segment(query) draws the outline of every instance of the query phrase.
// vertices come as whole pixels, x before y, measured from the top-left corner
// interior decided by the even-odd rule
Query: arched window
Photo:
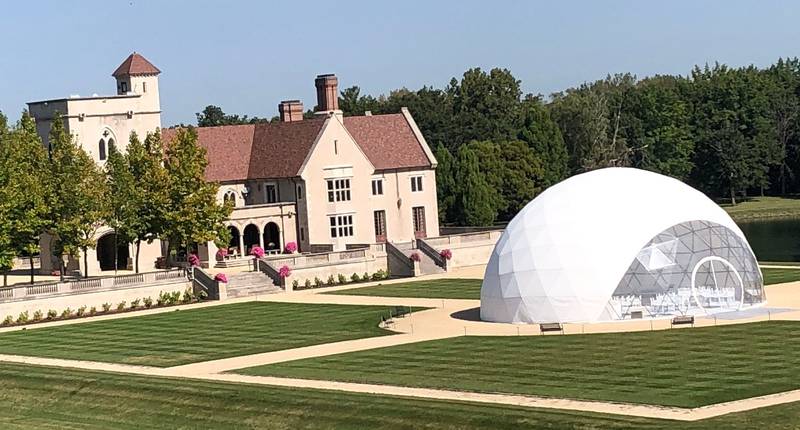
[[[236,195],[234,191],[233,190],[229,190],[225,193],[224,198],[224,202],[226,203],[231,202],[235,208],[236,204]]]
[[[110,153],[111,149],[116,149],[115,146],[115,142],[114,138],[109,138],[108,143],[108,149]]]
[[[99,146],[98,150],[99,156],[99,160],[106,160],[107,156],[106,151],[106,143],[104,139],[100,139],[98,144]]]

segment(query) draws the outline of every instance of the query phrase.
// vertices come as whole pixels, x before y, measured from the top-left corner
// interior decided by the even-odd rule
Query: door
[[[426,238],[425,209],[424,207],[412,207],[413,217],[413,222],[415,238]]]
[[[387,239],[386,228],[386,215],[384,210],[374,211],[374,219],[375,239],[376,243],[385,243]]]

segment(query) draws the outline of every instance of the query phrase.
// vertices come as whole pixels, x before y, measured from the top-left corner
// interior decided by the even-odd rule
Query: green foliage
[[[270,120],[265,118],[253,117],[251,118],[246,115],[242,116],[231,114],[225,114],[223,110],[220,107],[212,105],[207,105],[201,113],[196,113],[197,123],[198,127],[205,127],[227,125],[252,124],[266,122],[270,122]]]
[[[72,137],[66,133],[62,118],[57,115],[52,121],[49,140],[51,147],[50,155],[51,161],[50,180],[53,190],[49,204],[54,222],[52,233],[58,238],[64,253],[76,258],[82,250],[84,257],[84,266],[83,275],[88,277],[88,262],[85,257],[88,249],[95,247],[95,233],[103,225],[108,207],[105,201],[107,195],[105,179],[103,173],[87,153],[81,149]]]
[[[542,169],[540,188],[546,188],[566,178],[569,173],[568,162],[569,158],[562,134],[557,123],[553,121],[547,108],[541,99],[537,97],[525,101],[522,108],[522,123],[517,138],[527,143],[536,158],[540,161]]]
[[[80,306],[76,311],[76,315],[79,317],[83,317],[86,312],[87,307],[84,305],[82,306]]]
[[[345,284],[348,282],[348,278],[343,274],[338,274],[338,283],[341,284]]]
[[[135,309],[139,307],[141,302],[141,299],[138,299],[138,298],[131,301],[130,306],[131,309]]]
[[[336,280],[333,274],[330,274],[326,282],[326,285],[331,286],[335,285],[336,284]]]
[[[72,311],[69,307],[65,309],[64,309],[61,314],[61,318],[70,318],[72,315]],[[95,309],[93,308],[92,308],[93,310]]]
[[[299,288],[300,284],[300,283],[298,279],[294,279],[291,284],[293,289],[295,290]]]
[[[149,296],[143,299],[143,303],[146,308],[148,308],[152,307],[153,303],[153,299]]]
[[[218,184],[205,181],[205,169],[208,163],[205,149],[197,144],[197,134],[195,129],[180,129],[173,140],[167,144],[165,165],[168,181],[168,203],[166,209],[164,232],[171,247],[189,246],[194,243],[204,243],[208,241],[221,242],[227,238],[228,230],[223,223],[230,215],[232,208],[230,204],[221,204],[217,202]]]
[[[318,287],[322,287],[324,284],[322,280],[320,278],[316,277],[315,276],[314,282],[314,286],[318,288]]]
[[[16,323],[19,324],[23,324],[28,322],[29,320],[29,312],[27,311],[23,311],[25,312],[21,312],[17,318]]]
[[[2,322],[3,327],[4,326],[8,326],[13,324],[14,323],[14,319],[12,315],[7,315]]]
[[[97,311],[97,308],[95,306],[91,306],[89,310],[89,315],[92,316],[96,315]]]
[[[458,151],[458,160],[459,172],[456,180],[459,191],[457,195],[456,205],[460,223],[464,225],[484,226],[492,225],[495,220],[500,197],[496,189],[492,188],[486,177],[481,173],[478,157],[469,146],[462,146]]]
[[[57,311],[53,309],[49,309],[47,313],[47,319],[50,320],[54,320],[58,315]]]
[[[377,270],[372,276],[372,280],[375,281],[382,280],[388,278],[388,274],[382,269]]]
[[[310,279],[306,279],[304,283],[304,287],[306,288],[310,288],[312,287],[312,283]]]
[[[44,313],[40,310],[36,310],[33,314],[32,320],[35,321],[41,321],[44,317]]]
[[[356,273],[353,273],[351,277],[351,281],[354,282],[359,282],[361,281],[361,277]]]
[[[116,308],[117,311],[122,311],[125,309],[126,305],[126,301],[119,302]]]
[[[451,152],[443,145],[438,145],[435,150],[434,154],[438,162],[436,173],[436,180],[439,218],[443,220],[451,220],[456,218],[456,199],[458,188],[455,180],[455,176],[457,172],[457,166],[454,158]]]

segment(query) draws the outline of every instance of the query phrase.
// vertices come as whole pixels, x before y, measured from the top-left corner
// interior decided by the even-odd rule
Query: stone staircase
[[[275,285],[271,279],[262,272],[244,272],[231,275],[227,285],[227,294],[228,298],[242,297],[275,293],[284,291],[280,287]]]
[[[395,247],[405,254],[409,259],[412,254],[416,252],[420,257],[419,267],[422,275],[445,273],[445,270],[437,265],[431,258],[420,249],[416,249],[413,242],[405,242],[403,243],[395,243]]]

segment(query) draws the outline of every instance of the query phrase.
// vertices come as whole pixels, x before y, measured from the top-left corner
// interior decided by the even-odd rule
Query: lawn
[[[796,370],[800,364],[800,322],[765,322],[760,323],[648,332],[561,336],[505,337],[460,337],[289,362],[240,370],[239,373],[360,382],[486,392],[495,392],[692,407],[800,388]]]
[[[0,353],[168,367],[188,363],[360,338],[393,334],[377,326],[381,313],[388,313],[388,307],[257,302],[243,303],[169,312],[144,316],[17,331],[0,334]]]
[[[721,205],[735,221],[742,221],[773,218],[785,218],[800,217],[800,199],[792,198],[768,197],[756,197],[732,206],[728,203],[722,203]]]
[[[796,269],[780,269],[764,268],[762,271],[765,285],[777,284],[782,283],[800,281],[800,268]]]
[[[419,428],[442,429],[519,429],[532,428],[585,429],[653,429],[678,428],[694,430],[713,429],[790,428],[800,420],[800,404],[789,404],[689,423],[630,417],[419,399],[396,398],[348,393],[138,376],[0,363],[0,378],[3,382],[0,398],[0,428],[11,430],[37,428],[126,429],[186,429],[203,428],[226,429],[250,428],[269,429],[379,429],[386,430]]]
[[[431,298],[454,299],[480,299],[481,279],[436,279],[438,280],[419,281],[403,283],[385,284],[330,292],[325,294],[353,295],[368,296],[397,297]]]

